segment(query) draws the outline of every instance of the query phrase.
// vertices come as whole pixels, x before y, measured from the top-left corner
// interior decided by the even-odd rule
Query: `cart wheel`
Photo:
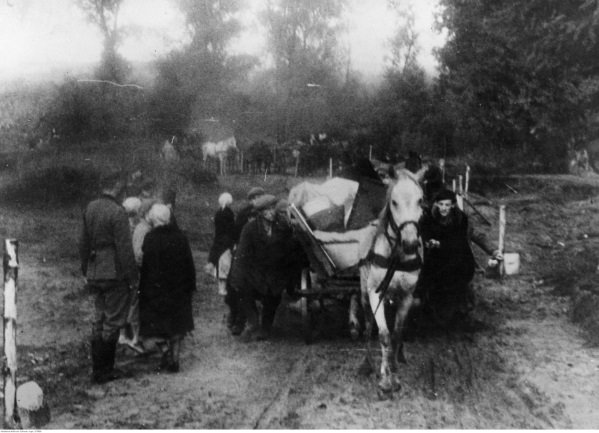
[[[312,322],[311,313],[309,309],[309,301],[306,295],[300,298],[300,304],[302,320],[302,331],[306,345],[312,343]],[[301,275],[301,279],[300,294],[302,290],[303,291],[308,290],[310,285],[309,276],[309,272],[307,269],[303,269]]]

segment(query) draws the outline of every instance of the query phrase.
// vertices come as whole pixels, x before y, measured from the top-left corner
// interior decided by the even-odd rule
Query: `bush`
[[[63,165],[43,168],[40,170],[29,170],[21,175],[21,179],[7,185],[2,193],[4,200],[17,204],[43,204],[53,203],[66,204],[86,201],[96,192],[100,173],[90,168],[79,168]]]
[[[212,171],[208,171],[201,166],[201,163],[193,159],[186,159],[178,162],[175,169],[180,176],[186,180],[197,186],[216,183],[217,181],[217,175]]]

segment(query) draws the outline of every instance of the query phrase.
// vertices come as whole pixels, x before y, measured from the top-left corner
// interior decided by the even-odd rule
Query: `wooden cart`
[[[300,305],[302,321],[302,331],[306,344],[313,342],[314,330],[314,315],[313,306],[317,303],[323,309],[325,298],[332,298],[336,299],[348,298],[355,294],[359,294],[360,287],[358,270],[357,266],[342,270],[339,270],[322,242],[318,240],[303,215],[294,205],[290,205],[290,211],[294,225],[294,232],[308,258],[310,266],[302,270],[299,290],[294,293],[300,297]]]

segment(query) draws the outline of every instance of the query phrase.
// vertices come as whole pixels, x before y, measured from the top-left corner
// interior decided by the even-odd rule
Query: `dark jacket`
[[[443,225],[436,210],[426,212],[421,221],[421,231],[424,244],[433,239],[440,242],[440,246],[435,248],[425,248],[424,263],[421,274],[421,279],[428,285],[427,289],[432,293],[442,291],[454,292],[463,290],[473,277],[475,269],[475,262],[470,244],[469,235],[468,219],[467,215],[457,208],[453,208],[450,214],[448,223]]]
[[[247,205],[240,209],[235,220],[235,232],[234,243],[239,243],[240,236],[243,229],[246,224],[252,219],[256,217],[256,213],[252,204],[248,203]]]
[[[274,226],[270,237],[266,234],[262,219],[258,217],[248,222],[243,228],[234,258],[234,262],[229,276],[231,285],[238,291],[247,293],[251,291],[256,291],[262,294],[279,295],[289,282],[289,256],[292,252],[286,232]]]
[[[196,287],[196,274],[191,250],[186,237],[176,226],[168,225],[155,228],[146,235],[142,248],[143,256],[140,284],[139,301],[141,330],[140,335],[147,336],[170,337],[188,332],[194,329],[192,313],[192,293]]]
[[[79,251],[81,263],[81,270],[88,280],[93,281],[103,280],[124,281],[130,284],[135,284],[138,279],[138,273],[133,251],[128,217],[123,207],[111,195],[104,195],[89,203],[83,213],[83,222],[79,242]]]
[[[228,249],[232,248],[235,243],[236,234],[235,219],[234,213],[228,206],[223,209],[219,209],[216,213],[214,219],[215,233],[214,238],[209,255],[209,262],[217,266],[220,256]]]

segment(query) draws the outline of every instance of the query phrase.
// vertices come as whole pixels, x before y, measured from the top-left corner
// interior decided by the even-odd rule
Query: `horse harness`
[[[374,264],[381,268],[386,269],[385,276],[375,291],[376,293],[380,293],[380,301],[377,310],[385,296],[393,276],[396,271],[411,272],[418,270],[422,267],[422,258],[418,252],[415,258],[408,260],[402,260],[402,253],[399,247],[401,240],[401,230],[406,226],[411,224],[415,226],[419,235],[419,222],[412,220],[405,221],[398,226],[395,222],[391,214],[389,209],[387,209],[388,214],[387,216],[388,224],[396,238],[391,237],[385,226],[384,235],[391,248],[391,255],[387,257],[374,253],[375,236],[372,245],[364,261]]]

